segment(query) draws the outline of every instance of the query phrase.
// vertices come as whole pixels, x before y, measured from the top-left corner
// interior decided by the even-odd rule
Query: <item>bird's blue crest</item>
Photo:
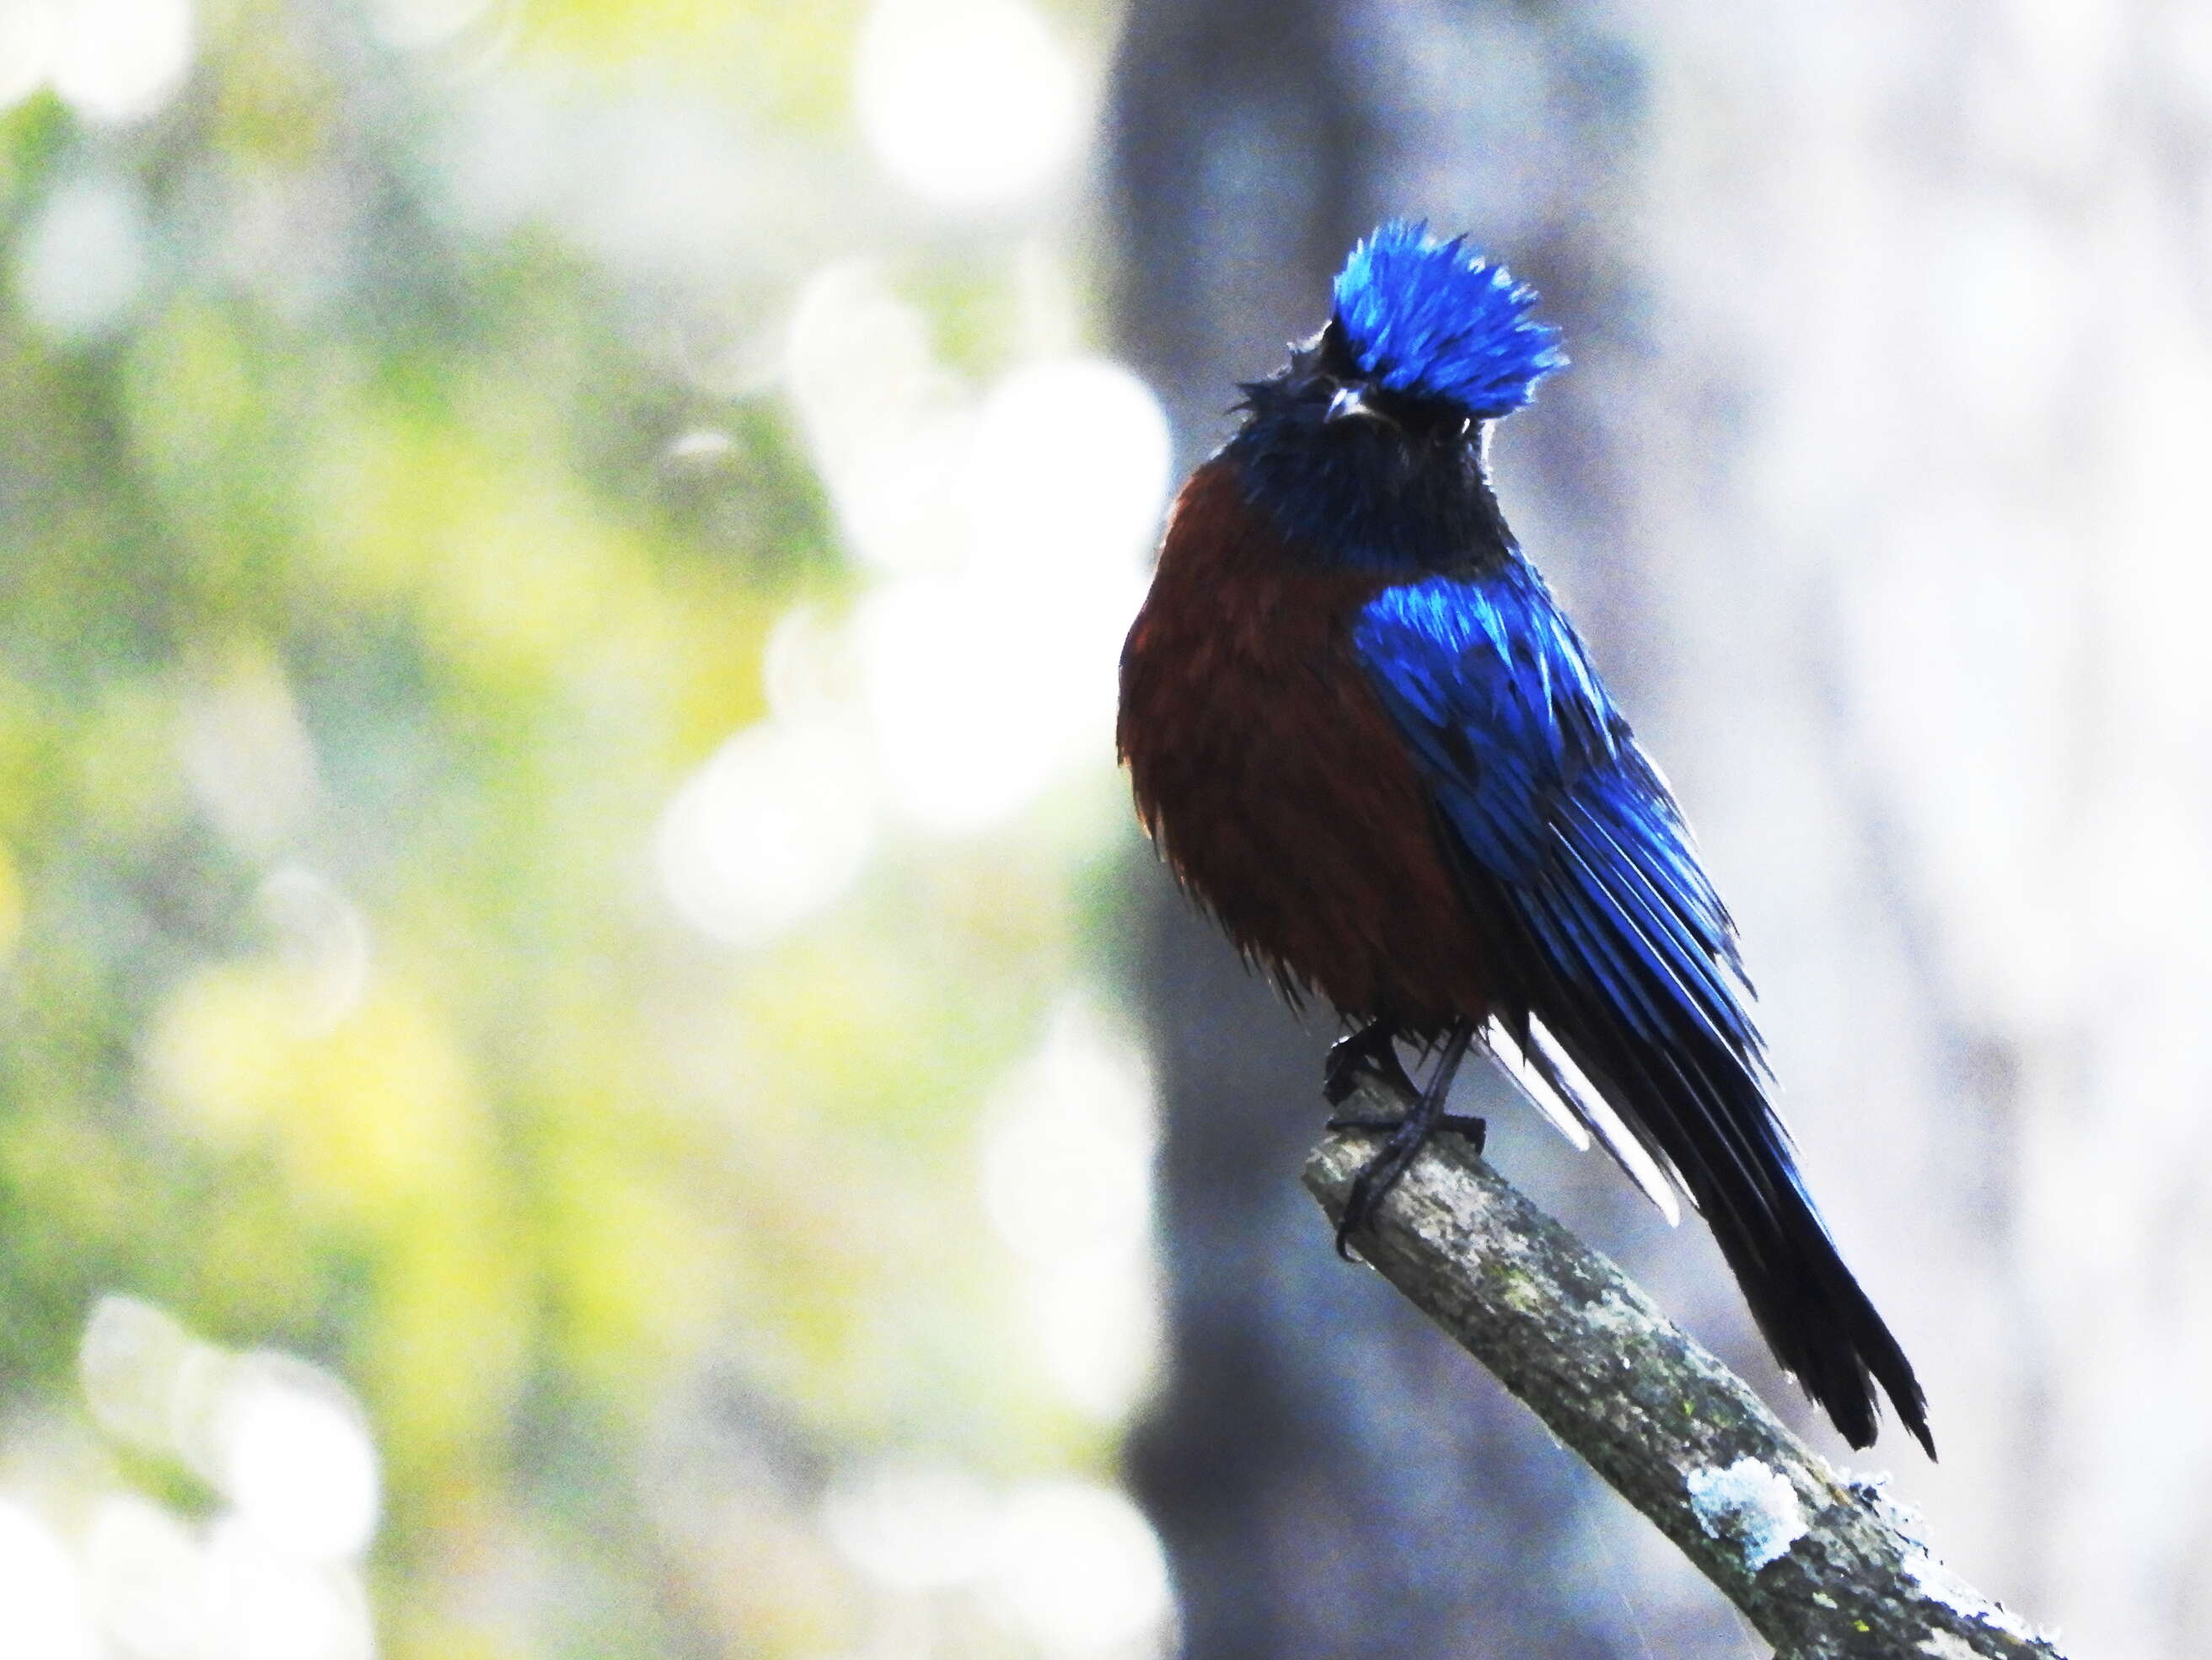
[[[1413,395],[1446,399],[1480,417],[1503,416],[1529,403],[1537,380],[1566,363],[1556,330],[1529,317],[1536,293],[1467,247],[1463,239],[1438,240],[1422,222],[1393,221],[1381,227],[1355,247],[1333,284],[1335,316],[1361,368],[1383,387]]]

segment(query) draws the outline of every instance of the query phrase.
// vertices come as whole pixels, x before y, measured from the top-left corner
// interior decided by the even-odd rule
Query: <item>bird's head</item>
[[[1456,526],[1404,523],[1395,534],[1384,520],[1456,519],[1489,499],[1480,480],[1480,438],[1486,423],[1528,404],[1537,380],[1565,363],[1555,330],[1531,318],[1535,293],[1467,247],[1463,239],[1438,240],[1421,223],[1394,220],[1357,245],[1334,281],[1333,316],[1318,334],[1293,347],[1290,364],[1268,379],[1244,386],[1249,420],[1236,445],[1257,496],[1303,538],[1342,550],[1363,563],[1428,562],[1443,556],[1429,550],[1459,538]]]

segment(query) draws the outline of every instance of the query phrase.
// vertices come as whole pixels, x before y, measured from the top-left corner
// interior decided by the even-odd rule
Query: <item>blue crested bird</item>
[[[1339,1249],[1358,1233],[1429,1136],[1443,1129],[1480,1139],[1482,1122],[1445,1111],[1453,1077],[1471,1046],[1487,1048],[1572,1139],[1598,1138],[1672,1219],[1682,1192],[1707,1222],[1772,1351],[1856,1448],[1876,1436],[1875,1383],[1932,1458],[1924,1397],[1905,1355],[1838,1254],[1777,1111],[1731,921],[1702,867],[1677,803],[1596,674],[1584,645],[1505,525],[1486,469],[1486,435],[1565,360],[1529,290],[1464,246],[1394,222],[1358,244],[1334,282],[1333,316],[1276,374],[1245,386],[1241,429],[1188,480],[1171,511],[1152,587],[1124,648],[1118,739],[1142,820],[1185,888],[1292,1000],[1318,993],[1354,1028],[1329,1053],[1324,1093],[1340,1108],[1366,1077],[1403,1100],[1402,1113],[1332,1120],[1380,1136],[1340,1219]],[[1405,1073],[1400,1039],[1437,1055],[1424,1087]]]

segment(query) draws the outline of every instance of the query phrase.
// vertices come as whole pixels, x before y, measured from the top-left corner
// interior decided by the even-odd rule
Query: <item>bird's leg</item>
[[[1399,1023],[1385,1016],[1373,1020],[1331,1045],[1324,1067],[1324,1095],[1330,1106],[1340,1106],[1357,1090],[1362,1073],[1370,1074],[1410,1105],[1418,1100],[1419,1092],[1406,1072],[1395,1047]]]
[[[1338,1253],[1349,1258],[1349,1237],[1368,1226],[1380,1204],[1431,1136],[1441,1128],[1458,1133],[1472,1142],[1478,1155],[1482,1149],[1486,1128],[1482,1119],[1443,1113],[1452,1083],[1474,1035],[1474,1023],[1463,1020],[1451,1029],[1428,1087],[1414,1097],[1408,1111],[1400,1118],[1369,1121],[1332,1119],[1331,1128],[1387,1131],[1386,1140],[1354,1178],[1335,1231]]]
[[[1378,1018],[1332,1045],[1326,1061],[1324,1094],[1332,1105],[1340,1105],[1357,1091],[1363,1074],[1370,1076],[1405,1102],[1409,1110],[1418,1107],[1422,1094],[1407,1073],[1395,1048],[1399,1023],[1388,1018]],[[1405,1121],[1406,1114],[1356,1111],[1338,1113],[1326,1122],[1328,1129],[1396,1130]],[[1473,1140],[1480,1152],[1486,1128],[1482,1119],[1456,1115],[1441,1115],[1435,1122],[1434,1128],[1460,1134]]]

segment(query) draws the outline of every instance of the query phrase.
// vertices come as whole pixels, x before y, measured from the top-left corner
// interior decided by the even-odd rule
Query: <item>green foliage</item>
[[[217,1342],[308,1356],[360,1393],[383,1458],[387,1505],[371,1578],[384,1651],[397,1656],[815,1654],[858,1641],[856,1587],[812,1519],[824,1470],[872,1447],[944,1447],[1006,1477],[1100,1461],[1111,1449],[1041,1382],[975,1192],[976,1112],[1083,971],[1077,929],[1113,812],[1101,792],[1063,791],[1029,835],[888,848],[854,893],[791,937],[746,954],[693,938],[660,899],[650,868],[655,821],[692,768],[764,711],[761,658],[775,623],[801,597],[839,605],[852,586],[826,497],[782,400],[763,378],[714,387],[661,344],[687,301],[611,275],[535,215],[472,222],[452,201],[473,46],[409,59],[337,12],[247,3],[208,13],[193,81],[178,104],[132,130],[94,132],[44,92],[0,116],[0,252],[19,270],[42,212],[76,179],[118,180],[144,212],[146,265],[118,315],[76,332],[34,314],[20,282],[0,301],[0,1387],[19,1414],[82,1426],[74,1357],[94,1299],[129,1292]],[[629,76],[705,99],[775,166],[851,167],[843,91],[854,8],[566,0],[531,9],[498,77],[612,98]],[[738,1433],[805,1450],[728,1500],[711,1550],[663,1512],[654,1440],[702,1379],[730,1375],[755,1408]],[[964,362],[1008,350],[990,315],[1008,279],[939,250],[925,282]],[[803,233],[769,215],[728,289],[763,352]],[[176,1462],[125,1450],[90,1465],[85,1489],[132,1486],[191,1514],[207,1498]]]

